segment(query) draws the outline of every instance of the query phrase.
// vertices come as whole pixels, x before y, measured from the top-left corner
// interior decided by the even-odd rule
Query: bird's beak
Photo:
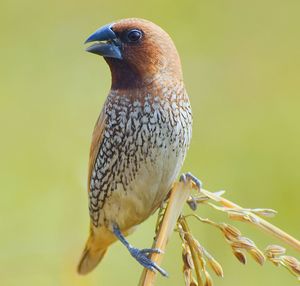
[[[121,45],[120,45],[116,35],[112,29],[113,24],[109,24],[100,28],[90,35],[84,43],[97,42],[85,50],[89,52],[100,55],[104,57],[116,58],[117,59],[122,59]],[[106,41],[104,42],[101,41]]]

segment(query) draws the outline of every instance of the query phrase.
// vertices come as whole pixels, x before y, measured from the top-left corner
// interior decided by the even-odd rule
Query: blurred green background
[[[100,266],[92,274],[81,278],[74,271],[88,233],[88,216],[86,186],[88,152],[92,129],[110,86],[110,73],[104,61],[98,57],[84,52],[83,42],[89,34],[102,25],[117,19],[134,16],[151,20],[167,30],[177,45],[182,61],[186,85],[192,102],[194,117],[193,141],[183,169],[191,171],[201,178],[208,190],[226,189],[228,198],[246,207],[271,207],[280,212],[273,222],[300,239],[299,215],[300,187],[299,165],[300,161],[300,39],[299,35],[300,17],[300,2],[296,0],[280,1],[242,1],[238,0],[220,1],[203,0],[193,1],[31,1],[2,0],[0,5],[1,59],[0,112],[1,143],[0,154],[1,219],[0,221],[0,285],[136,285],[142,269],[129,255],[120,243],[114,244]],[[299,285],[284,269],[279,269],[268,263],[262,268],[250,259],[246,266],[239,264],[219,233],[210,227],[191,221],[193,232],[202,243],[223,264],[225,279],[214,278],[215,285]],[[158,278],[157,285],[183,285],[180,239],[174,233],[162,265],[170,274],[170,279]],[[137,247],[151,246],[155,219],[154,215],[128,239]],[[262,248],[276,240],[248,226],[235,223]],[[222,222],[227,217],[214,214],[204,207],[197,212],[203,216],[211,216]]]

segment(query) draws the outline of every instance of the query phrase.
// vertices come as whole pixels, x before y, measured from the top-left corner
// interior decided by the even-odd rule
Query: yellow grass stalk
[[[177,220],[181,213],[184,205],[191,192],[192,188],[191,182],[187,181],[186,183],[182,182],[176,182],[173,187],[169,198],[165,212],[154,243],[153,247],[158,248],[163,251],[165,250],[168,240],[172,233],[176,225]],[[156,276],[155,272],[145,269],[144,269],[139,282],[139,286],[147,286],[154,285]],[[163,254],[152,253],[151,260],[159,265],[161,262]]]

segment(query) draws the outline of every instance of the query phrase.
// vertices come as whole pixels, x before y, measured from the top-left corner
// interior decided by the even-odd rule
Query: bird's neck
[[[167,81],[170,79],[177,81],[182,81],[182,76],[181,67],[176,64],[176,67],[172,67],[173,63],[167,65],[163,65],[158,69],[152,69],[148,67],[148,70],[138,69],[133,65],[127,62],[114,59],[106,59],[111,71],[112,82],[111,87],[112,90],[125,89],[138,89],[150,85],[154,83],[159,79],[164,79]]]
[[[120,105],[127,104],[131,104],[134,102],[139,102],[143,107],[147,100],[161,102],[167,102],[176,101],[183,97],[187,97],[185,90],[184,84],[182,80],[174,80],[174,78],[167,77],[161,78],[161,77],[154,80],[150,83],[141,87],[135,88],[112,88],[110,91],[110,100],[115,101],[120,101],[123,103]]]

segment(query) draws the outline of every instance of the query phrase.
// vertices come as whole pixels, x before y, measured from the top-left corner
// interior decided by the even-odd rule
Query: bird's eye
[[[141,39],[142,35],[142,32],[140,30],[134,29],[132,30],[130,30],[127,35],[128,41],[131,42],[136,42]]]

